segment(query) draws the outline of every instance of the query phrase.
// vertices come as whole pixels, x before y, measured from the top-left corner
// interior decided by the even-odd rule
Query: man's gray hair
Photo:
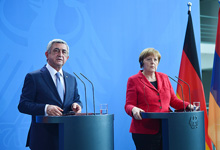
[[[60,39],[54,39],[48,43],[47,48],[47,52],[50,53],[51,53],[51,48],[54,43],[61,43],[66,45],[67,47],[67,53],[69,57],[69,46],[68,45],[64,40]]]

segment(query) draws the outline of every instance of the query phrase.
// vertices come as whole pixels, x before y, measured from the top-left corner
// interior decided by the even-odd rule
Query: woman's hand
[[[192,110],[193,111],[199,111],[200,109],[200,107],[198,105],[195,109],[195,110],[194,109],[194,106],[191,104],[190,103],[187,107],[188,110]]]
[[[133,115],[136,120],[142,120],[142,116],[141,118],[140,112],[145,112],[145,111],[137,107],[133,107],[132,112]]]

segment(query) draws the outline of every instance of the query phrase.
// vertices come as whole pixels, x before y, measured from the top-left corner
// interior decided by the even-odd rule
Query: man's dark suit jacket
[[[35,122],[37,115],[45,115],[45,105],[47,104],[54,105],[58,106],[64,110],[64,113],[70,111],[71,111],[71,105],[75,102],[82,106],[78,92],[77,85],[75,77],[64,71],[63,72],[64,79],[65,85],[65,93],[64,102],[62,102],[58,93],[56,87],[50,74],[47,68],[44,66],[42,69],[29,73],[26,75],[18,108],[20,112],[27,114],[32,115],[32,120],[28,135],[27,141],[27,145],[33,150],[55,150],[59,148],[58,133],[58,124],[43,124]]]

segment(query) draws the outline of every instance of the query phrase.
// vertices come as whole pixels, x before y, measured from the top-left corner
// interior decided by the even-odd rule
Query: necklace
[[[155,73],[151,76],[149,76],[145,75],[144,71],[141,73],[145,76],[147,80],[151,82],[156,81]]]

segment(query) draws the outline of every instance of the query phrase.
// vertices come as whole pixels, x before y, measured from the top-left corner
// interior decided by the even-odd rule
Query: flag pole
[[[188,15],[191,11],[192,2],[191,4],[191,2],[188,2],[187,6],[188,4]],[[220,0],[219,0],[219,1],[220,1]]]

